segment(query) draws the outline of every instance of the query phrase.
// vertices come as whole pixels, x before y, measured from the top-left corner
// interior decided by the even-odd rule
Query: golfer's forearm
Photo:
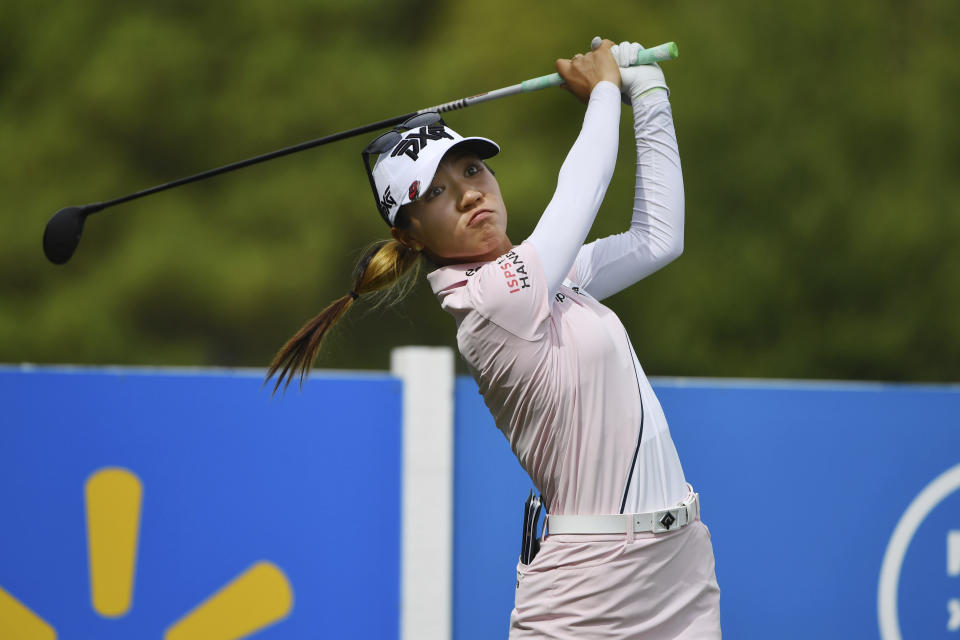
[[[664,258],[668,262],[683,253],[684,195],[681,164],[671,107],[664,90],[656,89],[638,99],[634,99],[634,125],[636,145],[636,178],[631,230],[641,237],[649,249],[648,259],[660,266]]]

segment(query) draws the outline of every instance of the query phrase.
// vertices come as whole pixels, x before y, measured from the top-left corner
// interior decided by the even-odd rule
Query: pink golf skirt
[[[510,622],[510,640],[543,639],[574,639],[711,640],[721,638],[719,602],[720,593],[715,574],[715,563],[709,530],[699,519],[683,528],[672,532],[604,535],[548,535],[531,565],[518,564],[515,603]]]

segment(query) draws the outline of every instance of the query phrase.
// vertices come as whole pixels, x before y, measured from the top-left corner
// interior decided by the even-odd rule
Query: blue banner
[[[687,478],[701,495],[703,519],[711,531],[716,556],[724,636],[739,639],[877,638],[894,639],[960,638],[960,446],[960,388],[853,384],[656,380],[654,386],[664,408]],[[456,512],[454,622],[456,640],[505,637],[515,584],[515,566],[520,548],[522,505],[531,484],[490,417],[471,379],[458,379],[456,407]],[[881,636],[878,606],[884,558],[888,589],[897,609]],[[907,539],[902,557],[886,552],[900,522]],[[921,508],[907,515],[908,508],[933,483]]]
[[[261,387],[262,373],[18,369],[0,367],[0,610],[39,637],[44,624],[63,638],[204,638],[204,625],[238,625],[258,638],[397,638],[399,613],[401,382],[385,375],[313,375],[300,394],[294,385],[282,398]],[[112,553],[129,542],[135,554],[132,582],[117,573]],[[110,604],[95,605],[90,587],[95,578],[106,588],[103,602],[118,601],[120,614],[104,615]],[[100,517],[91,513],[99,492],[106,494],[105,505],[128,505]],[[111,501],[112,490],[125,499]]]
[[[270,399],[259,373],[0,368],[0,632],[11,619],[38,637],[149,637],[186,640],[204,637],[204,624],[241,624],[234,637],[281,638],[324,637],[397,638],[400,612],[401,381],[386,375],[315,375],[303,389]],[[876,384],[654,380],[688,479],[701,494],[703,518],[713,535],[725,636],[735,638],[960,638],[960,388]],[[505,638],[513,597],[523,503],[531,484],[493,423],[472,379],[460,377],[455,392],[453,638]]]

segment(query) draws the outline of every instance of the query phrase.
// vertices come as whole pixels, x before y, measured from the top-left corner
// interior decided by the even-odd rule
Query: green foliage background
[[[677,40],[682,57],[665,65],[684,166],[687,202],[686,251],[679,261],[609,301],[627,326],[648,373],[659,375],[837,378],[927,381],[960,381],[960,118],[960,6],[953,0],[827,2],[820,0],[566,3],[488,1],[480,3],[266,0],[215,2],[86,0],[81,3],[12,1],[0,5],[0,362],[264,366],[287,337],[331,299],[345,293],[358,250],[387,232],[372,206],[359,154],[368,137],[353,139],[133,202],[91,219],[78,252],[66,266],[54,267],[43,259],[40,241],[47,218],[62,207],[107,199],[287,145],[551,72],[554,60],[586,49],[594,34],[652,44]],[[459,132],[492,136],[504,149],[494,163],[511,214],[510,235],[517,243],[530,232],[555,185],[557,171],[578,130],[583,107],[564,92],[552,90],[478,106],[447,117]],[[422,282],[412,296],[394,309],[355,308],[330,341],[318,365],[325,368],[387,368],[389,347],[405,344],[454,344],[454,327]],[[629,112],[623,111],[620,165],[591,235],[620,231],[629,221],[633,168]]]

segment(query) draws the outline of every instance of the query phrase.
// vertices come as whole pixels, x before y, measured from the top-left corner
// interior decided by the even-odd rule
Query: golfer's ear
[[[395,227],[391,227],[391,235],[396,241],[410,249],[417,251],[421,251],[423,249],[423,245],[413,239],[408,230]]]
[[[391,227],[391,234],[394,239],[402,244],[407,245],[409,238],[407,232],[396,227]]]

